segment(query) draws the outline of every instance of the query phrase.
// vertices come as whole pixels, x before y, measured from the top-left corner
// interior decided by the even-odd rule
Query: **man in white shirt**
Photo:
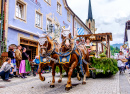
[[[10,73],[10,69],[14,67],[13,66],[11,63],[11,58],[8,58],[7,57],[6,62],[4,62],[0,70],[0,74],[1,78],[5,81],[10,82],[9,77],[10,74],[13,74],[13,72]]]

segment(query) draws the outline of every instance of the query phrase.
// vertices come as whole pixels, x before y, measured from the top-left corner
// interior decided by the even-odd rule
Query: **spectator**
[[[121,61],[125,59],[125,56],[124,56],[122,51],[119,51],[119,54],[117,58],[118,62],[118,67],[120,71],[120,74],[122,69],[120,68],[123,68],[124,70],[125,66],[125,65],[126,64]]]
[[[16,66],[18,71],[17,70],[17,75],[18,75],[20,63],[22,59],[22,55],[20,50],[22,49],[22,46],[18,45],[17,48],[17,50],[15,52]]]
[[[20,64],[19,73],[21,73],[21,78],[26,78],[28,77],[25,77],[25,73],[29,72],[30,70],[31,72],[31,68],[29,63],[28,56],[26,53],[26,48],[24,46],[22,54],[22,60]]]
[[[16,62],[15,57],[14,48],[13,47],[9,47],[8,57],[12,58],[11,59],[11,63],[12,63],[14,67],[14,71],[12,72],[15,72],[16,76],[15,74],[15,77],[19,77],[16,75],[19,73],[16,73],[17,69],[16,68]]]
[[[126,68],[129,69],[130,67],[130,52],[128,58],[125,58],[129,61],[127,62],[126,63]]]
[[[10,74],[10,69],[14,67],[13,66],[11,63],[11,58],[8,57],[6,60],[6,62],[4,62],[0,70],[0,74],[1,78],[5,81],[10,82],[9,77],[9,75],[13,75],[12,71]]]
[[[34,70],[33,74],[34,76],[38,73],[37,72],[39,65],[40,61],[39,60],[39,56],[36,56],[34,60],[34,64],[35,62],[34,66]]]

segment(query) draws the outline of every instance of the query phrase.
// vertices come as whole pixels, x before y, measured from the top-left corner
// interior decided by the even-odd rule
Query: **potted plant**
[[[90,56],[95,56],[95,51],[91,51],[90,54]]]
[[[100,56],[100,58],[106,58],[106,54],[102,53],[98,56]]]
[[[6,52],[6,48],[5,39],[2,43],[4,44],[3,47],[4,48],[2,52],[1,57],[8,57],[8,52]]]

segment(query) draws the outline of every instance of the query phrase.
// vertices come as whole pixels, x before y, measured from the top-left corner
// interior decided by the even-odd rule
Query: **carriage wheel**
[[[96,77],[96,73],[92,71],[92,78],[95,79]]]

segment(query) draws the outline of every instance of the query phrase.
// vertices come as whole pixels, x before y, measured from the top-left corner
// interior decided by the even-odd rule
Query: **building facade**
[[[125,43],[123,44],[128,46],[124,48],[129,50],[130,53],[130,20],[126,22],[125,27],[124,42]]]
[[[7,50],[10,45],[11,45],[15,46],[20,45],[27,48],[27,54],[29,54],[31,60],[34,59],[35,56],[39,54],[39,50],[38,39],[39,37],[37,33],[42,34],[47,31],[50,31],[50,26],[52,23],[53,29],[51,35],[51,36],[56,38],[57,42],[61,43],[59,42],[61,41],[60,37],[61,27],[65,27],[66,29],[69,25],[70,26],[72,35],[73,34],[74,36],[77,29],[76,25],[78,24],[80,28],[84,28],[85,35],[91,32],[89,29],[78,17],[69,7],[66,0],[7,0],[6,5],[6,10],[7,12],[5,16],[6,18],[6,22],[5,27],[6,25],[5,35],[7,47]]]

